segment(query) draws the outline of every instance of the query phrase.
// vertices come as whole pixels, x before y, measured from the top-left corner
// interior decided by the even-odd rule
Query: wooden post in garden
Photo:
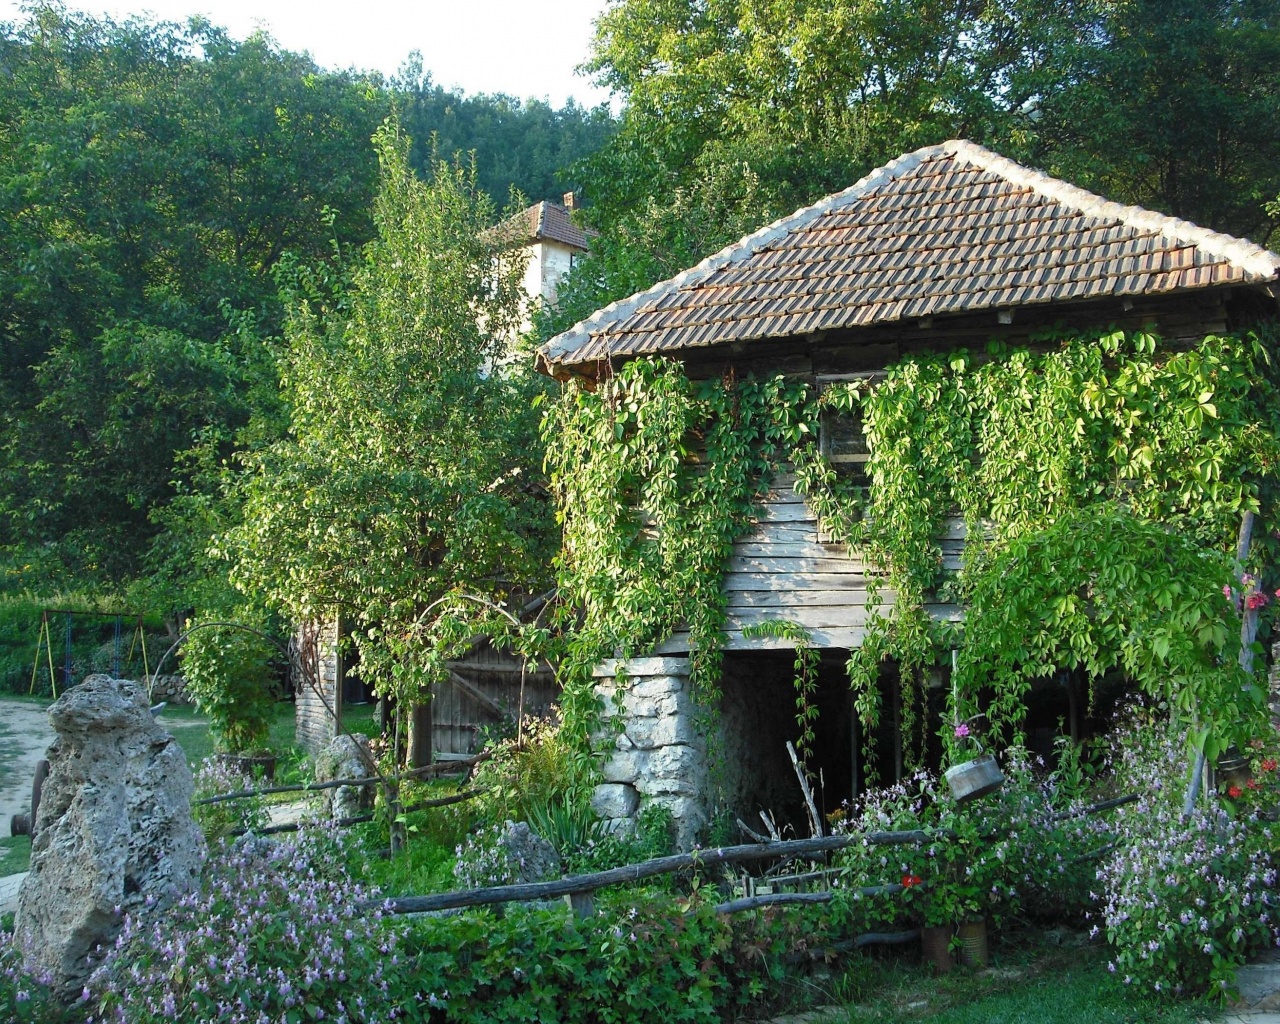
[[[433,720],[431,702],[421,704],[414,704],[411,709],[407,750],[407,767],[411,769],[425,767],[433,762]]]

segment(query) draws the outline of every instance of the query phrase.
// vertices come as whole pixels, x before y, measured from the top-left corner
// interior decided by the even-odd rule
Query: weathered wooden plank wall
[[[483,730],[502,728],[503,719],[514,724],[519,708],[521,677],[519,660],[510,654],[485,647],[452,664],[452,677],[433,687],[433,748],[436,755],[464,755],[478,752]],[[526,720],[533,717],[548,717],[559,694],[559,688],[549,667],[543,665],[525,675],[524,715]]]
[[[726,650],[758,650],[791,648],[793,643],[787,640],[743,637],[743,627],[783,618],[808,628],[816,647],[852,649],[861,646],[869,617],[877,609],[886,613],[895,600],[892,591],[881,584],[874,602],[868,592],[869,583],[884,583],[880,572],[823,534],[815,515],[795,489],[793,476],[780,476],[760,506],[757,527],[736,543],[722,584],[727,595]],[[962,521],[947,522],[939,540],[945,566],[959,568],[965,533]],[[663,655],[688,651],[688,632],[679,631],[655,650]],[[926,606],[930,614],[939,619],[958,619],[960,611],[955,605],[937,604]]]

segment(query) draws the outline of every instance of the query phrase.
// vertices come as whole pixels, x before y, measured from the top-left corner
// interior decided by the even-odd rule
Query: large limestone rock
[[[182,750],[149,713],[146,691],[139,683],[97,675],[65,693],[50,709],[50,721],[58,736],[47,752],[50,768],[39,809],[29,871],[20,891],[14,940],[38,967],[48,971],[63,994],[78,993],[89,973],[117,935],[124,914],[155,914],[196,886],[204,852],[204,841],[191,815],[192,779]]]
[[[315,776],[318,783],[349,779],[373,778],[372,761],[368,737],[343,734],[337,737],[316,757]],[[374,785],[366,784],[339,787],[323,791],[325,811],[337,820],[354,817],[374,806]]]

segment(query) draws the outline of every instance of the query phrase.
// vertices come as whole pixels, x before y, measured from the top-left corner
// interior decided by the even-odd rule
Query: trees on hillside
[[[271,270],[285,250],[321,259],[337,238],[362,242],[370,230],[365,196],[371,194],[376,168],[363,152],[382,111],[365,83],[345,75],[319,75],[308,59],[280,51],[262,36],[238,44],[211,26],[100,22],[51,7],[0,38],[7,79],[0,93],[0,225],[0,306],[4,309],[1,386],[6,414],[0,426],[0,544],[30,553],[87,584],[133,577],[156,527],[149,517],[173,495],[176,456],[202,437],[225,450],[254,412],[255,380],[275,374],[260,339],[276,321]]]
[[[35,8],[22,23],[0,26],[0,405],[0,557],[12,571],[0,579],[23,586],[114,586],[164,577],[164,602],[184,606],[200,588],[188,567],[201,561],[203,530],[233,513],[216,491],[218,464],[232,452],[277,438],[284,417],[275,361],[282,318],[275,275],[298,263],[315,268],[334,263],[335,249],[356,248],[370,238],[378,161],[368,141],[379,123],[399,104],[429,151],[431,133],[439,130],[444,153],[477,148],[496,157],[485,185],[504,200],[512,184],[558,197],[554,169],[575,159],[610,128],[607,114],[486,97],[466,99],[430,86],[428,78],[389,84],[375,76],[328,72],[259,34],[239,42],[203,20],[182,26],[135,19],[116,24],[51,6]]]

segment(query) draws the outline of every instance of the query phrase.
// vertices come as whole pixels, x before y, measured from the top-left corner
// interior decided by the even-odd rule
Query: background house
[[[1170,343],[1192,343],[1275,314],[1280,258],[1256,245],[1165,216],[1109,202],[962,140],[907,153],[846,189],[750,235],[683,273],[602,310],[542,347],[538,365],[556,378],[598,378],[632,357],[660,355],[679,359],[692,379],[782,371],[818,386],[872,375],[912,352],[981,345],[993,337],[1023,344],[1048,326],[1153,328]],[[737,808],[781,807],[795,801],[794,781],[784,750],[795,708],[789,641],[744,637],[745,625],[784,617],[807,627],[824,656],[819,679],[819,763],[826,811],[857,791],[860,772],[857,726],[842,662],[864,639],[871,568],[825,536],[814,514],[783,476],[760,508],[756,531],[738,541],[724,579],[729,605],[720,722],[726,795]],[[596,796],[597,811],[608,817],[629,817],[646,799],[671,806],[687,842],[710,812],[705,749],[692,726],[687,684],[687,636],[678,632],[647,657],[626,664],[625,727]],[[1080,709],[1069,684],[1047,695],[1042,721],[1030,721],[1032,740],[1049,741],[1058,716],[1079,719]],[[959,523],[941,541],[945,558],[958,559],[964,533]],[[840,455],[854,461],[861,457],[857,438],[842,438]],[[606,662],[596,673],[609,686],[620,666]],[[955,607],[933,605],[929,614],[944,618],[960,614]]]

